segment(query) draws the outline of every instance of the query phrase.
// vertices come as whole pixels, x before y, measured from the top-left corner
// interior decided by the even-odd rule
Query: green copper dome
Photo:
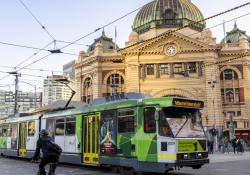
[[[115,44],[112,39],[113,38],[108,38],[105,34],[105,32],[103,31],[101,36],[93,41],[95,42],[89,46],[88,51],[89,52],[93,51],[94,49],[95,51],[95,47],[97,43],[103,44],[102,45],[105,50],[106,49],[113,49],[117,48],[118,50],[118,46],[116,45]]]
[[[204,18],[202,14],[198,8],[189,0],[155,0],[142,7],[142,8],[135,17],[132,29],[138,33],[143,33],[149,30],[150,28],[151,23],[154,23],[156,27],[173,28],[181,27],[185,25],[190,24],[190,28],[200,31],[205,28],[205,22],[201,20],[205,19]],[[201,21],[203,22],[198,22]]]
[[[224,44],[226,40],[226,43],[238,43],[240,39],[241,36],[245,36],[250,42],[250,38],[246,33],[246,32],[241,30],[238,28],[236,22],[234,25],[233,31],[232,29],[230,32],[227,32],[226,36],[221,42],[221,44]]]

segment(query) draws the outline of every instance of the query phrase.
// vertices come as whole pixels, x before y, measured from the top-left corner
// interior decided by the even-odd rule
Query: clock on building
[[[173,45],[167,45],[165,48],[165,54],[169,56],[173,56],[176,55],[177,51],[177,46]]]

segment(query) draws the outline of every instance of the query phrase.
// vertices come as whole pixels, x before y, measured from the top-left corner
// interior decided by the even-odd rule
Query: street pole
[[[18,77],[22,76],[20,74],[19,75],[17,71],[12,71],[14,72],[7,72],[11,75],[14,75],[15,77],[15,100],[14,104],[15,102],[14,107],[14,114],[15,116],[18,112],[18,101],[17,103],[18,99],[18,85],[19,81]]]
[[[212,89],[212,98],[213,112],[213,127],[215,130],[216,132],[217,130],[216,122],[215,105],[214,94],[214,90],[216,83],[216,81],[212,81],[212,80],[207,83],[211,85],[210,86]],[[217,152],[218,148],[218,139],[217,134],[218,134],[217,132],[215,136],[213,136],[214,138],[215,144],[214,142],[215,146],[215,149]]]
[[[17,97],[18,95],[18,86],[19,80],[18,79],[18,75],[16,72],[15,77],[15,97],[14,112],[15,116],[18,112],[18,101],[17,103],[18,99]]]
[[[234,139],[235,135],[234,130],[233,117],[231,113],[229,117],[230,117],[229,133],[229,137],[230,141]]]

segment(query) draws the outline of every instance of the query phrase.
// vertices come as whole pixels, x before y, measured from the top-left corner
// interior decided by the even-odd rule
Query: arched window
[[[118,93],[123,93],[124,91],[124,79],[121,75],[116,73],[117,74],[113,74],[109,76],[106,83],[107,85],[107,96],[112,95]]]
[[[222,80],[238,80],[238,76],[236,72],[233,70],[231,69],[228,69],[224,70],[222,73],[221,71],[220,78]]]
[[[92,85],[92,81],[90,77],[88,78],[84,81],[84,88],[90,88]]]
[[[83,84],[83,88],[82,101],[89,104],[92,102],[93,96],[92,85],[92,81],[90,77],[89,77],[87,78],[86,78]]]

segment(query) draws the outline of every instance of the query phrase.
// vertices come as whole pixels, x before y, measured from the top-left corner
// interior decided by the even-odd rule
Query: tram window
[[[64,127],[65,124],[64,119],[58,119],[56,120],[55,135],[64,135],[64,131],[65,125]]]
[[[156,132],[156,128],[155,115],[155,108],[153,107],[146,107],[148,108],[144,108],[144,132],[147,133],[152,133]]]
[[[162,111],[160,111],[160,115],[159,126],[159,135],[162,136],[168,137],[172,137],[173,135],[170,128],[165,115]]]
[[[9,126],[7,130],[7,137],[11,137],[12,135],[12,128]]]
[[[75,118],[71,118],[73,117],[69,118],[66,118],[66,124],[65,135],[74,135],[75,133],[75,124],[76,126],[75,122]]]
[[[11,126],[12,130],[11,137],[11,149],[16,149],[17,147],[17,124],[12,124]]]
[[[54,139],[55,131],[55,119],[53,118],[49,118],[51,119],[46,119],[46,129],[48,130],[50,137],[51,135]]]
[[[134,111],[132,110],[119,110],[118,113],[118,131],[119,133],[134,132],[135,126],[134,115]]]
[[[34,121],[30,121],[29,123],[28,121],[28,136],[34,136],[35,132],[35,122]]]
[[[7,137],[8,135],[8,128],[7,127],[3,127],[2,133],[3,137]]]

